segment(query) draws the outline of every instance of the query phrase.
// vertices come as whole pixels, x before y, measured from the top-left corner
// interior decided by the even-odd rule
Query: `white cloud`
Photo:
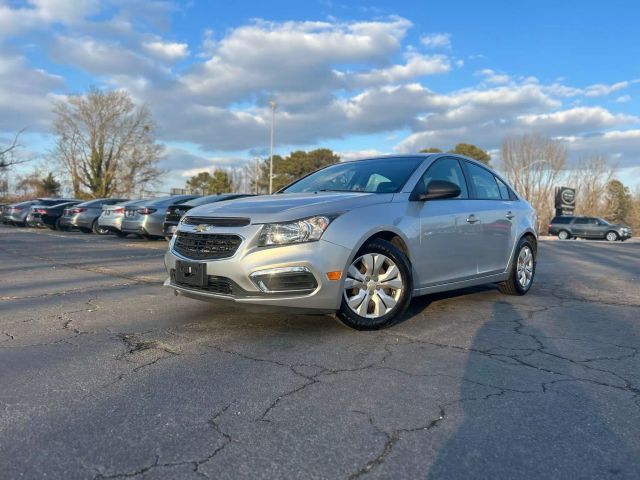
[[[347,84],[366,85],[395,84],[422,76],[446,73],[451,70],[451,65],[449,59],[443,55],[433,55],[429,56],[416,53],[409,53],[406,64],[399,64],[383,69],[376,69],[366,72],[355,74],[348,74],[344,75]]]
[[[629,95],[624,95],[617,97],[615,100],[616,103],[626,103],[630,101],[632,97]]]
[[[31,29],[51,24],[73,25],[81,21],[87,16],[96,12],[101,8],[98,0],[29,0],[22,6],[13,8],[6,4],[0,4],[0,37],[15,34],[19,34]]]
[[[162,59],[171,61],[183,59],[189,55],[188,45],[185,43],[181,43],[157,41],[152,41],[148,42],[144,42],[143,47],[153,55]]]
[[[629,81],[622,81],[610,85],[604,84],[598,84],[592,85],[586,88],[583,94],[588,97],[594,97],[610,95],[612,93],[625,89],[629,86]]]
[[[51,101],[57,96],[53,92],[63,85],[63,79],[56,75],[51,74],[42,69],[33,68],[22,55],[7,49],[0,49],[0,131],[15,132],[26,127],[31,131],[46,128],[51,117]]]
[[[494,70],[490,69],[484,69],[477,71],[473,74],[477,76],[482,76],[484,81],[491,84],[506,84],[511,81],[511,77],[507,74],[495,72]]]
[[[558,111],[551,113],[524,115],[518,117],[519,122],[526,126],[538,129],[543,128],[550,132],[556,132],[556,135],[560,135],[567,131],[587,131],[599,129],[603,129],[621,125],[638,123],[640,118],[623,114],[613,114],[607,110],[601,107],[578,107],[570,109]]]
[[[433,33],[421,37],[420,42],[426,47],[432,49],[447,49],[451,48],[451,33]]]

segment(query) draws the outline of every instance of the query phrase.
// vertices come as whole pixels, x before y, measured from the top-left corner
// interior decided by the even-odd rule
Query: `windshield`
[[[601,226],[602,225],[609,225],[609,222],[601,218],[597,218],[597,219]]]
[[[296,193],[326,191],[365,192],[370,193],[396,193],[400,190],[417,167],[424,161],[425,157],[391,157],[386,158],[346,162],[330,166],[304,177],[281,191],[280,193]]]

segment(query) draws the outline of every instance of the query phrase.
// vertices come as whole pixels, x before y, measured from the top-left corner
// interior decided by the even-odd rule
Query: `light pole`
[[[272,114],[271,119],[271,124],[270,147],[270,156],[269,179],[269,194],[272,194],[273,190],[273,157],[274,135],[275,113],[276,105],[276,101],[270,101],[271,111]]]

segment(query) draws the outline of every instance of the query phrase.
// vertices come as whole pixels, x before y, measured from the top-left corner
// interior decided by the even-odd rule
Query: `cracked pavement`
[[[541,241],[536,282],[526,297],[503,297],[493,285],[414,299],[404,322],[386,331],[356,333],[329,316],[258,315],[178,297],[162,287],[164,242],[0,227],[0,461],[2,478],[135,479],[186,478],[547,478],[640,479],[640,242]]]

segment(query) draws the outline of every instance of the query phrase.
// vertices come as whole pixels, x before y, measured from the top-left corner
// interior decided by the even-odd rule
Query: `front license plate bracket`
[[[206,268],[206,263],[187,262],[178,260],[176,262],[175,277],[177,283],[203,288],[207,286],[208,282],[208,278]]]

